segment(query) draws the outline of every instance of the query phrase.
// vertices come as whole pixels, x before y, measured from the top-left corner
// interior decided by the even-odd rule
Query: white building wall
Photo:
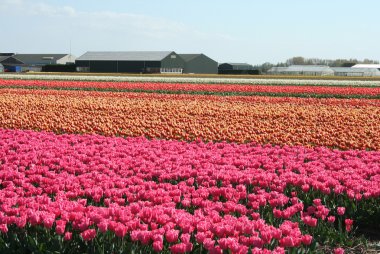
[[[66,56],[62,58],[57,60],[57,64],[64,64],[71,63],[75,63],[76,57],[73,55],[70,54],[66,55]]]

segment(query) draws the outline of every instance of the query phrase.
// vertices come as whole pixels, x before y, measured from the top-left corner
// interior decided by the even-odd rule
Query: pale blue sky
[[[224,0],[111,0],[107,1],[93,0],[0,0],[0,52],[39,53],[65,53],[70,51],[70,40],[73,55],[79,56],[88,50],[97,51],[173,50],[179,53],[204,53],[219,62],[247,62],[253,64],[268,62],[278,63],[294,56],[302,56],[310,58],[351,58],[380,60],[380,20],[379,16],[380,0],[321,0],[317,1],[297,0],[242,0],[238,1]]]

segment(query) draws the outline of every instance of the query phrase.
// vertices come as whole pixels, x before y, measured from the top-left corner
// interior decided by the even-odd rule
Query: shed
[[[255,75],[259,74],[259,70],[255,70],[253,66],[249,64],[245,63],[223,63],[218,66],[218,73],[221,74],[255,74]]]
[[[83,72],[92,72],[115,73],[182,73],[186,62],[177,54],[173,51],[124,51],[122,52],[88,52],[76,59],[77,70]]]
[[[252,65],[245,63],[223,63],[219,65],[218,69],[221,70],[252,70],[254,69]]]
[[[203,54],[179,54],[179,55],[185,62],[184,71],[182,72],[187,73],[208,74],[217,74],[218,72],[218,63],[212,59]]]

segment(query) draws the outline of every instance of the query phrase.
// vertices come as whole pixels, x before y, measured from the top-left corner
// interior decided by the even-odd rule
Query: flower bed
[[[15,75],[3,74],[0,81],[0,253],[297,253],[316,253],[323,252],[339,254],[368,245],[360,236],[364,232],[380,232],[380,118],[379,81],[364,81],[231,79],[144,77],[134,77]]]
[[[343,87],[319,86],[302,86],[280,85],[253,85],[231,84],[204,84],[182,83],[170,83],[142,82],[138,83],[134,82],[100,82],[78,81],[57,81],[35,80],[14,80],[0,79],[0,87],[7,87],[56,89],[71,89],[117,91],[158,91],[163,93],[176,92],[180,93],[191,92],[205,92],[226,95],[234,94],[249,95],[256,95],[254,94],[264,95],[281,96],[279,95],[309,96],[350,97],[360,97],[379,98],[380,94],[380,87],[363,87],[347,86]]]
[[[1,74],[1,79],[37,80],[45,80],[88,81],[97,81],[120,82],[152,82],[175,83],[191,83],[214,84],[245,84],[278,85],[296,85],[301,86],[308,85],[319,86],[323,85],[332,86],[380,86],[380,81],[344,80],[328,80],[320,79],[322,80],[299,79],[274,79],[242,78],[201,78],[183,77],[137,76],[123,76],[81,75],[40,75],[32,74],[34,75],[22,74]]]
[[[209,251],[216,254],[228,249],[234,253],[247,253],[249,249],[254,253],[282,253],[296,251],[315,252],[319,242],[333,247],[353,245],[351,234],[357,225],[370,224],[379,219],[380,175],[380,153],[364,151],[335,151],[323,148],[263,146],[252,144],[240,144],[167,141],[141,138],[113,138],[96,135],[56,135],[51,133],[13,130],[0,130],[0,239],[14,250],[22,250],[26,246],[33,251],[56,251],[75,250],[82,252],[104,248],[111,252],[123,252],[141,251],[145,253],[162,250],[177,253]],[[0,243],[1,251],[6,251],[6,246]]]
[[[95,133],[110,136],[145,136],[149,138],[176,139],[191,141],[199,138],[206,141],[225,141],[241,143],[252,142],[263,144],[321,146],[344,149],[380,150],[380,100],[357,100],[282,98],[260,97],[226,97],[210,96],[119,93],[71,91],[49,91],[10,89],[2,89],[0,93],[0,128],[43,130],[59,133]]]

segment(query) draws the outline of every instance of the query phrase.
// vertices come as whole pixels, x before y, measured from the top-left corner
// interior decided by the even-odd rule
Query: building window
[[[160,73],[172,73],[181,74],[183,70],[182,68],[161,68],[160,71]]]
[[[90,72],[90,67],[76,67],[77,72]]]

